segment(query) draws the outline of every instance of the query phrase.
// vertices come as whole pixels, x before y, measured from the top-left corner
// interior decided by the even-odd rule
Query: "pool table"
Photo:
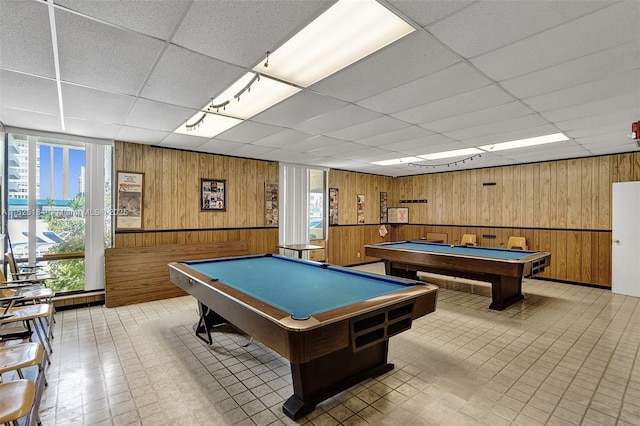
[[[318,403],[368,378],[385,373],[394,367],[387,360],[389,338],[411,328],[412,321],[436,310],[437,286],[412,280],[365,273],[320,263],[276,255],[257,255],[172,263],[168,264],[171,281],[200,301],[200,319],[195,333],[208,335],[210,327],[217,323],[228,322],[290,361],[293,384],[293,394],[283,405],[284,413],[294,420],[312,411]]]
[[[384,261],[386,275],[417,279],[417,271],[421,271],[482,281],[491,283],[492,299],[489,309],[502,310],[524,298],[522,291],[522,278],[536,276],[550,265],[551,254],[546,252],[492,248],[488,247],[453,245],[432,243],[421,241],[403,241],[365,245],[365,255],[379,258]]]

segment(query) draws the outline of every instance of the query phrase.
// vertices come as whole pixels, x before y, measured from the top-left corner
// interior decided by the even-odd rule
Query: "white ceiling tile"
[[[453,140],[443,135],[438,134],[429,135],[429,136],[408,140],[404,140],[400,142],[385,144],[383,147],[388,150],[406,153],[410,155],[420,155],[426,152],[432,152],[447,151],[449,144],[453,142]]]
[[[604,135],[610,135],[621,131],[621,126],[619,121],[613,124],[599,125],[599,123],[594,123],[593,122],[591,126],[565,131],[566,136],[576,139],[579,139],[593,137],[600,137]],[[631,125],[629,122],[628,128],[629,132],[631,128]]]
[[[198,0],[194,2],[173,39],[174,43],[190,49],[227,62],[252,69],[259,61],[265,59],[267,51],[273,51],[287,39],[329,7],[334,2],[329,0],[284,0],[272,1]]]
[[[480,88],[472,90],[436,101],[427,103],[416,107],[393,114],[392,116],[404,121],[415,124],[419,124],[457,116],[467,113],[490,107],[507,103],[516,100],[496,85],[489,85]]]
[[[310,119],[293,126],[294,129],[314,134],[325,134],[349,127],[353,125],[371,120],[380,116],[380,114],[376,112],[362,108],[356,105],[351,104],[344,107]]]
[[[159,146],[166,147],[189,150],[194,150],[198,148],[210,139],[200,137],[187,135],[176,133],[169,133],[159,144]]]
[[[576,141],[581,145],[587,149],[596,148],[600,148],[613,145],[622,145],[630,143],[636,143],[631,139],[630,139],[628,134],[625,134],[624,130],[618,128],[618,131],[604,135],[595,136],[586,138],[577,138]]]
[[[389,151],[382,149],[374,147],[369,147],[356,151],[343,153],[343,158],[358,160],[368,162],[374,161],[378,161],[382,159],[388,158]]]
[[[63,132],[61,121],[59,115],[52,115],[29,111],[13,109],[2,106],[0,109],[0,122],[13,127],[53,132]]]
[[[325,96],[313,93],[309,91],[304,90],[290,97],[285,101],[272,107],[266,111],[251,118],[254,121],[285,127],[290,127],[297,123],[307,120],[325,113],[330,112],[347,105],[345,102]]]
[[[509,44],[569,21],[610,4],[612,2],[598,1],[583,2],[573,1],[548,1],[491,1],[477,2],[442,20],[429,27],[429,31],[454,50],[467,59]]]
[[[619,110],[628,110],[640,105],[640,93],[632,93],[626,95],[615,97],[605,98],[575,106],[567,107],[541,113],[544,117],[553,122],[558,122],[587,117],[592,117],[601,114],[609,113]]]
[[[406,127],[390,132],[380,133],[374,136],[356,140],[357,143],[369,146],[380,146],[414,139],[428,137],[433,133],[417,126],[409,126],[411,127]]]
[[[462,140],[474,137],[478,137],[492,135],[496,135],[510,131],[517,131],[521,129],[532,128],[541,126],[547,123],[542,117],[536,114],[532,114],[524,116],[467,128],[462,127],[459,129],[446,132],[443,132],[443,134],[453,139]]]
[[[65,81],[120,93],[137,95],[164,45],[161,41],[155,39],[84,19],[68,12],[59,12],[56,16],[61,78]]]
[[[316,155],[325,156],[338,157],[345,153],[350,152],[356,151],[369,148],[360,144],[349,142],[342,142],[331,147],[322,148],[313,152]]]
[[[241,147],[246,144],[241,143],[226,141],[218,139],[211,139],[198,147],[198,151],[202,152],[220,154],[227,154]]]
[[[73,135],[104,139],[115,139],[120,129],[119,125],[103,123],[104,122],[97,122],[89,120],[84,120],[72,118],[65,118],[65,132]]]
[[[293,151],[287,150],[277,149],[260,155],[260,158],[267,160],[274,161],[294,163],[305,164],[309,164],[314,160],[321,157],[315,156],[312,154]]]
[[[274,149],[270,147],[260,146],[249,144],[242,144],[242,145],[233,150],[227,153],[233,156],[244,157],[249,157],[258,156],[273,150]]]
[[[229,141],[246,143],[250,143],[277,133],[283,130],[281,127],[272,126],[254,122],[247,120],[231,128],[218,136],[220,138]]]
[[[298,152],[314,152],[324,148],[332,147],[337,146],[345,142],[344,141],[320,135],[321,136],[315,136],[305,139],[301,141],[295,142],[287,146],[287,149],[292,150]]]
[[[62,89],[63,105],[66,116],[90,120],[94,120],[98,118],[102,121],[108,123],[120,123],[125,119],[126,115],[136,98],[132,96],[116,94],[80,86],[62,83]]]
[[[153,100],[199,109],[216,97],[247,72],[244,69],[230,65],[184,49],[171,45],[164,53],[142,91],[140,96]]]
[[[600,155],[621,153],[638,152],[639,148],[635,143],[631,142],[631,143],[625,145],[611,146],[604,148],[594,148],[589,150],[591,154],[596,155]]]
[[[425,32],[416,31],[376,53],[345,69],[311,86],[312,90],[327,94],[346,101],[355,102],[444,69],[460,61],[458,57],[444,47]],[[419,55],[406,55],[408,51],[418,51]]]
[[[0,106],[48,114],[60,114],[56,84],[54,80],[32,76],[24,74],[0,70],[0,92],[2,95],[0,98]]]
[[[634,92],[634,88],[640,91],[640,68],[636,70],[620,75],[597,81],[591,82],[546,94],[524,99],[524,101],[534,109],[541,112],[554,110],[574,105],[580,105],[605,98],[618,97]],[[634,94],[639,95],[637,90]]]
[[[41,3],[29,1],[15,1],[1,0],[0,5],[0,63],[2,68],[23,72],[40,76],[54,78],[55,74],[53,55],[53,48],[49,26],[48,6]]]
[[[637,69],[640,62],[640,51],[638,43],[634,41],[602,51],[517,77],[503,81],[501,85],[511,93],[518,97],[525,98],[552,92],[590,82],[608,78],[613,75],[623,74],[633,69]]]
[[[557,127],[564,131],[578,130],[595,126],[600,126],[618,123],[622,128],[629,129],[632,122],[638,121],[640,114],[640,107],[612,112],[591,117],[580,118],[556,123]]]
[[[253,142],[254,145],[266,146],[274,148],[283,148],[312,137],[310,134],[290,129],[286,129],[273,134],[266,137],[260,138]]]
[[[637,30],[637,24],[640,19],[639,13],[639,3],[635,1],[623,1],[565,24],[472,59],[471,62],[490,77],[498,81],[504,80],[535,71],[539,70],[606,49],[638,40],[640,36]]]
[[[152,2],[147,0],[129,0],[125,1],[97,0],[88,1],[84,0],[56,0],[55,3],[60,6],[109,23],[158,38],[167,40],[179,21],[189,3],[182,0],[165,0]]]
[[[154,145],[168,136],[169,132],[153,130],[127,126],[122,126],[116,138],[117,140],[125,142],[135,141],[138,143],[149,144]]]
[[[138,99],[135,103],[131,111],[125,120],[125,124],[129,126],[168,131],[172,132],[180,126],[189,118],[194,114],[194,110],[167,104],[151,101],[144,99]]]
[[[365,99],[357,103],[363,107],[372,109],[383,113],[390,114],[449,97],[488,85],[490,81],[465,63],[460,63],[441,71],[374,96]]]
[[[427,169],[370,165],[371,159],[387,159],[489,144],[565,131],[575,141],[561,149],[546,147],[528,152],[486,155],[478,161],[446,169],[455,170],[621,152],[637,152],[635,141],[628,139],[631,123],[640,119],[640,33],[637,29],[639,1],[511,2],[415,0],[384,0],[384,5],[413,24],[426,26],[309,88],[302,91],[214,139],[174,134],[173,130],[247,69],[264,60],[265,52],[278,46],[335,1],[206,0],[150,2],[146,0],[112,1],[56,0],[52,7],[41,1],[0,0],[0,121],[7,126],[118,140],[196,151],[330,167],[395,176],[442,172],[445,168]],[[65,130],[59,115],[48,8],[54,9],[59,49]],[[468,63],[462,57],[487,51]],[[537,114],[527,114],[526,106],[535,105]]]
[[[516,140],[540,136],[551,134],[558,133],[559,129],[551,124],[544,124],[546,125],[507,130],[501,131],[500,133],[487,135],[475,135],[467,137],[462,141],[469,146],[480,146],[489,144]]]
[[[406,15],[411,17],[411,19],[419,25],[424,27],[440,20],[475,2],[462,0],[456,1],[452,1],[432,0],[428,1],[420,0],[388,0],[397,10]]]
[[[398,120],[388,116],[381,116],[369,121],[361,123],[332,132],[327,133],[326,136],[349,141],[353,141],[384,133],[390,132],[395,130],[410,126],[408,123]]]
[[[420,126],[434,132],[450,132],[463,127],[468,127],[481,126],[484,124],[493,123],[534,113],[535,112],[518,100],[509,103],[496,106],[441,120],[421,124]]]

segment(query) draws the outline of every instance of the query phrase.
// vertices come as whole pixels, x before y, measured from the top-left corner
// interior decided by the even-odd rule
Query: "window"
[[[326,190],[326,171],[317,169],[309,169],[309,238],[311,241],[316,240],[324,240],[326,233],[326,223],[325,216],[326,208],[325,206],[326,198],[325,194]]]
[[[17,260],[40,264],[54,278],[48,281],[48,286],[58,292],[104,288],[102,266],[98,277],[93,270],[89,280],[84,271],[102,264],[103,248],[111,243],[111,147],[107,145],[16,133],[6,133],[4,146],[5,152],[4,180],[6,188],[3,195],[7,213],[6,221],[3,225],[6,238],[6,250],[11,251]]]

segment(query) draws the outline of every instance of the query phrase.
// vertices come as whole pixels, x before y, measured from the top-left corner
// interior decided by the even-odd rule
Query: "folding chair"
[[[48,351],[48,355],[52,353],[51,339],[53,338],[52,329],[53,321],[51,320],[53,315],[53,305],[49,303],[43,303],[31,305],[14,306],[16,302],[22,300],[21,296],[13,296],[6,298],[0,298],[0,303],[5,303],[6,305],[1,313],[6,318],[0,319],[0,331],[5,325],[15,328],[16,323],[22,323],[28,332],[32,334],[34,329],[40,341]]]
[[[512,249],[527,250],[528,248],[527,246],[525,237],[516,237],[510,236],[508,241],[507,246],[508,249]]]
[[[460,244],[463,245],[472,246],[476,246],[476,235],[474,234],[464,234],[462,237]]]

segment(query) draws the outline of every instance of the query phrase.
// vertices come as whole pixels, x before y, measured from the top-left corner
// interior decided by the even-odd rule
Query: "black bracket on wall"
[[[398,202],[402,204],[409,203],[426,203],[429,201],[426,199],[420,199],[416,200],[401,200]]]
[[[482,185],[485,186],[496,186],[496,182],[483,182]]]

